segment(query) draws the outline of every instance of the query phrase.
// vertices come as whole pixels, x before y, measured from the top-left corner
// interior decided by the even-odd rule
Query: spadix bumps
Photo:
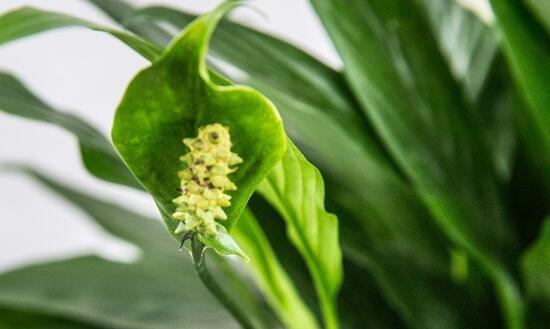
[[[184,138],[183,143],[191,150],[179,159],[186,164],[186,168],[177,173],[181,180],[180,189],[182,194],[172,201],[178,206],[172,216],[173,219],[180,221],[175,233],[190,232],[199,232],[213,235],[216,231],[216,220],[227,220],[227,215],[222,208],[230,206],[230,196],[224,192],[238,189],[236,185],[227,176],[238,169],[234,166],[242,162],[241,158],[231,151],[232,144],[230,138],[229,129],[216,122],[199,128],[198,136],[194,138]]]

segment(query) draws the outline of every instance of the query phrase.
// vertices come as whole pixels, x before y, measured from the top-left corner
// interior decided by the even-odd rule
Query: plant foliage
[[[488,24],[454,0],[310,0],[341,58],[344,68],[337,71],[287,42],[222,18],[243,2],[230,0],[201,16],[162,6],[135,8],[121,0],[87,0],[121,26],[114,29],[65,14],[24,7],[0,15],[0,45],[58,28],[82,27],[110,34],[151,62],[133,78],[113,116],[112,143],[93,126],[72,114],[61,112],[32,93],[12,74],[0,72],[0,111],[60,127],[77,138],[84,167],[97,178],[148,193],[154,200],[165,225],[85,193],[24,165],[5,165],[4,171],[25,173],[81,210],[106,231],[136,246],[141,255],[132,263],[117,263],[89,255],[21,268],[0,275],[0,328],[158,328],[335,329],[339,328],[512,329],[546,328],[550,315],[550,97],[547,88],[550,77],[550,5],[541,0],[489,0],[496,20]],[[229,130],[234,152],[244,160],[229,177],[236,187],[215,232],[176,231],[177,222],[172,217],[180,186],[181,157],[188,151],[181,140],[196,136],[199,128],[217,122]],[[192,256],[178,254],[178,241],[187,248]]]

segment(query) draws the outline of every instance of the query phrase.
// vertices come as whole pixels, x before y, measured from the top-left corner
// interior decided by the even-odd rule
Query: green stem
[[[207,268],[205,254],[204,256],[205,247],[194,235],[191,239],[192,251],[192,256],[196,271],[205,286],[235,318],[241,325],[245,329],[253,329],[255,328],[243,310],[238,307],[238,303],[231,298],[220,286],[216,281]]]

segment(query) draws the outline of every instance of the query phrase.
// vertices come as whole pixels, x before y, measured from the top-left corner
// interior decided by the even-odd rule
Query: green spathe
[[[234,146],[233,151],[242,157],[243,162],[232,176],[232,181],[240,188],[232,194],[232,205],[226,209],[228,219],[223,223],[229,230],[240,215],[253,191],[286,150],[286,139],[281,119],[272,103],[255,90],[241,86],[233,86],[218,76],[211,76],[205,65],[208,41],[215,26],[225,13],[239,2],[231,1],[225,3],[210,13],[197,19],[176,37],[157,61],[139,73],[130,84],[116,112],[112,134],[114,144],[124,161],[141,183],[152,195],[170,232],[174,232],[177,223],[170,218],[175,208],[172,201],[176,195],[180,182],[176,174],[181,168],[179,158],[182,150],[181,139],[196,135],[198,127],[217,122],[229,128]]]

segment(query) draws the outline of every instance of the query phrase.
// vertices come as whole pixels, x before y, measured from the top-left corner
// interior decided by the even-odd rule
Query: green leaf
[[[523,0],[523,2],[539,20],[543,24],[549,34],[550,32],[550,3],[544,0]]]
[[[380,290],[370,273],[362,267],[355,265],[349,258],[344,260],[345,276],[339,299],[339,312],[342,328],[361,328],[368,322],[369,327],[378,329],[401,328],[406,328],[380,294]],[[302,297],[309,307],[315,314],[319,314],[315,289],[306,265],[293,243],[288,240],[286,232],[287,230],[285,221],[275,209],[262,197],[256,193],[251,199],[248,205],[252,210],[256,218],[262,219],[258,222],[265,233],[265,236],[273,247],[273,251],[299,291]],[[239,234],[238,230],[242,220],[242,218],[232,232],[238,240]],[[340,225],[351,219],[342,215]],[[345,243],[345,232],[341,232],[341,243]],[[356,289],[359,285],[363,289]],[[363,240],[367,239],[362,235]]]
[[[526,287],[528,298],[544,307],[547,313],[550,314],[550,233],[550,218],[547,218],[541,229],[540,235],[533,245],[526,251],[522,257],[522,272]]]
[[[176,329],[185,325],[191,328],[203,328],[209,324],[213,327],[222,327],[239,328],[228,314],[220,308],[202,287],[193,274],[187,275],[175,266],[162,268],[153,266],[131,265],[108,262],[96,257],[89,256],[53,263],[31,266],[0,275],[0,305],[21,308],[55,316],[61,316],[71,319],[95,323],[102,327],[125,328],[141,328]],[[173,257],[181,267],[183,260]]]
[[[477,129],[489,144],[496,170],[500,179],[504,182],[509,180],[512,169],[513,156],[516,145],[516,137],[513,116],[513,112],[519,105],[515,100],[513,88],[509,83],[499,50],[499,42],[495,34],[495,29],[489,26],[476,15],[454,0],[430,0],[420,2],[427,12],[432,31],[454,77],[461,85],[467,101],[472,104],[472,115],[478,122]]]
[[[352,263],[362,269],[368,270],[377,284],[387,303],[393,307],[407,327],[416,328],[454,328],[458,329],[471,327],[482,328],[490,328],[495,321],[499,321],[494,313],[494,301],[490,297],[493,292],[483,287],[488,281],[479,279],[479,270],[470,264],[468,280],[458,282],[451,280],[452,268],[450,263],[443,269],[432,266],[434,265],[424,259],[420,249],[416,251],[403,250],[407,245],[390,240],[385,243],[364,237],[370,237],[362,228],[350,225],[343,226],[341,232],[344,254]],[[338,214],[343,221],[347,219],[344,215]],[[367,277],[366,273],[360,273],[361,277]],[[445,252],[449,252],[448,247],[443,247]],[[346,281],[348,275],[346,269]]]
[[[232,232],[236,240],[250,257],[250,262],[248,267],[252,273],[260,288],[267,297],[269,303],[278,315],[287,328],[292,329],[314,329],[319,328],[315,318],[300,296],[288,275],[278,260],[268,240],[251,211],[245,210],[241,216],[238,223],[234,228]]]
[[[430,24],[440,48],[448,63],[455,78],[462,86],[464,93],[469,101],[475,101],[483,88],[498,51],[499,44],[493,30],[483,22],[473,13],[454,0],[430,0],[426,1],[419,1],[427,11]]]
[[[502,33],[505,53],[512,70],[513,76],[527,105],[519,114],[520,119],[525,128],[520,129],[523,139],[529,142],[532,149],[532,156],[546,182],[546,186],[550,186],[550,113],[548,109],[550,105],[550,95],[545,87],[548,83],[550,75],[550,37],[535,20],[521,1],[490,0],[497,19],[497,25]]]
[[[12,308],[19,308],[48,315],[97,324],[102,327],[117,328],[142,328],[175,329],[184,326],[191,328],[224,327],[239,328],[227,312],[222,309],[204,288],[196,276],[192,265],[188,258],[177,254],[177,245],[166,233],[160,222],[129,211],[116,205],[97,199],[57,182],[29,169],[23,170],[50,189],[80,208],[105,230],[136,245],[143,252],[136,263],[116,263],[89,256],[40,265],[34,265],[0,275],[0,306]]]
[[[95,128],[75,115],[58,111],[31,93],[23,84],[10,74],[0,72],[0,111],[30,119],[53,124],[58,126],[74,134],[78,139],[83,162],[88,171],[97,177],[112,182],[127,185],[133,187],[140,188],[139,184],[121,161],[108,140]]]
[[[313,2],[334,39],[347,67],[348,78],[365,109],[391,153],[414,183],[424,199],[448,229],[466,238],[467,243],[486,253],[497,255],[502,254],[502,247],[510,243],[498,198],[496,198],[496,188],[482,147],[476,147],[477,143],[468,121],[463,115],[465,107],[440,55],[435,50],[434,43],[418,9],[412,2],[394,1],[390,4],[375,1],[368,4],[356,1],[345,5],[339,0]],[[492,232],[496,245],[474,234],[475,230]],[[351,29],[351,25],[365,27],[365,33],[359,33],[357,28]],[[342,16],[348,17],[343,24],[336,24],[336,20]],[[479,209],[468,209],[483,204],[479,198],[488,205]],[[475,194],[480,184],[484,187],[481,195]],[[361,65],[364,61],[376,63],[378,65]],[[471,213],[463,217],[459,214],[466,211]]]
[[[288,147],[282,160],[274,167],[258,190],[272,205],[279,212],[286,222],[289,237],[303,257],[306,263],[314,281],[324,318],[326,328],[338,328],[338,321],[336,307],[336,298],[341,285],[343,273],[341,252],[338,240],[338,219],[324,209],[324,184],[320,173],[300,152],[289,140]]]
[[[507,256],[516,249],[516,240],[509,222],[505,217],[487,148],[468,116],[467,106],[440,53],[435,51],[438,47],[417,4],[409,1],[371,1],[311,0],[335,43],[346,67],[345,72],[355,94],[390,153],[411,181],[441,228],[453,242],[468,252],[494,280],[509,328],[522,328],[522,307],[517,286],[506,269]]]
[[[495,168],[498,178],[505,184],[509,182],[511,178],[518,144],[517,122],[518,112],[522,111],[523,104],[521,102],[517,91],[515,87],[511,82],[511,76],[501,53],[495,60],[482,90],[475,105],[475,114],[479,120],[479,131],[485,135],[485,139],[489,142]]]
[[[92,326],[88,324],[84,323],[70,321],[60,318],[53,317],[40,314],[8,309],[0,309],[0,329],[17,329],[21,328],[30,329],[98,329],[99,327]]]
[[[195,21],[177,37],[158,60],[137,75],[130,84],[116,112],[112,134],[113,142],[125,162],[145,188],[152,194],[170,231],[175,231],[176,223],[170,216],[175,208],[172,201],[177,195],[179,180],[176,174],[181,168],[179,157],[187,151],[182,142],[183,138],[195,136],[199,127],[212,123],[220,123],[229,128],[234,146],[233,151],[243,158],[243,162],[231,177],[239,189],[232,194],[232,206],[227,209],[228,220],[223,224],[229,229],[236,221],[256,187],[274,164],[281,158],[286,146],[282,122],[273,104],[259,93],[246,87],[215,84],[204,63],[209,38],[217,23],[227,11],[236,4],[231,1]],[[215,77],[216,83],[222,79]]]
[[[87,2],[95,6],[101,10],[115,21],[121,23],[125,22],[135,10],[132,6],[123,1],[117,0],[87,0]],[[173,36],[158,25],[149,23],[144,23],[137,26],[132,26],[128,29],[137,35],[139,35],[152,42],[160,46],[165,46],[170,42]]]
[[[24,167],[14,167],[33,177],[45,186],[88,214],[99,225],[108,232],[134,244],[141,249],[140,259],[131,263],[114,263],[90,256],[52,263],[32,266],[0,275],[0,305],[12,308],[21,308],[55,316],[95,323],[103,327],[116,328],[142,328],[177,329],[183,326],[191,328],[207,328],[218,327],[239,328],[230,316],[208,293],[198,279],[189,258],[178,254],[177,245],[166,233],[160,221],[148,218],[111,203],[97,199]],[[243,297],[235,302],[246,310],[258,329],[276,328],[277,324],[272,313],[264,304],[254,287],[242,273],[242,268],[224,270],[220,278],[228,281],[224,286],[230,294]],[[223,268],[223,258],[212,257],[212,263],[217,268]]]
[[[108,33],[117,38],[132,48],[146,58],[151,60],[157,57],[161,50],[159,47],[155,46],[132,34],[99,25],[74,17],[70,16],[28,7],[23,7],[6,13],[0,16],[0,45],[12,41],[39,33],[54,29],[63,27],[78,26],[86,27],[91,29]]]

